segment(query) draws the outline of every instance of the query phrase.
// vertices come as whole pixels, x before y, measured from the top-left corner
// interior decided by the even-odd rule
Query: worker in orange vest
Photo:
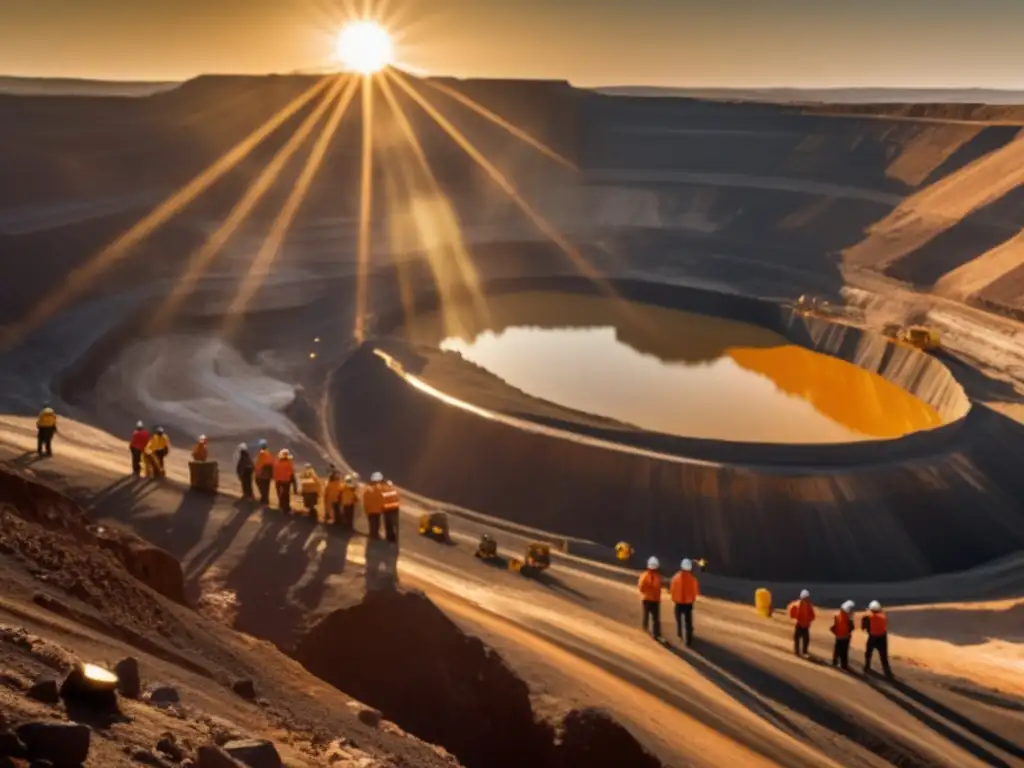
[[[260,495],[260,503],[265,506],[270,506],[270,489],[274,476],[274,467],[275,461],[273,456],[269,450],[267,441],[261,439],[258,444],[259,448],[255,462],[255,482]]]
[[[338,522],[340,510],[340,500],[343,483],[340,472],[331,464],[326,484],[324,488],[324,522],[328,524],[334,524]]]
[[[841,608],[835,615],[830,630],[835,638],[832,665],[840,667],[844,670],[848,670],[848,661],[850,642],[855,624],[853,613],[855,602],[848,600],[842,604]]]
[[[699,594],[699,582],[692,572],[693,564],[689,558],[681,560],[681,569],[674,576],[670,585],[670,594],[674,604],[677,629],[677,636],[682,640],[684,619],[686,632],[685,639],[687,647],[692,645],[694,631],[692,613],[694,604]]]
[[[398,490],[394,485],[392,481],[386,480],[383,486],[383,515],[385,530],[385,535],[388,542],[397,543],[400,511],[400,498]]]
[[[660,608],[662,585],[662,578],[659,572],[660,563],[657,557],[652,556],[648,559],[647,568],[640,577],[638,581],[638,589],[641,595],[643,611],[643,631],[650,631],[651,636],[657,640],[661,640]]]
[[[294,462],[289,450],[282,449],[273,468],[273,475],[279,503],[280,510],[284,513],[291,513],[290,499],[292,491],[298,493],[298,485],[294,467]]]
[[[201,435],[193,449],[191,455],[194,462],[206,462],[209,458],[207,438],[205,435]]]
[[[384,497],[383,474],[375,471],[371,476],[369,485],[365,489],[363,495],[363,507],[368,520],[369,536],[371,540],[380,540],[381,517],[384,511]]]
[[[354,531],[354,519],[355,507],[358,500],[358,482],[355,476],[351,475],[347,475],[341,488],[340,495],[340,502],[342,510],[342,529],[350,533]]]
[[[815,614],[809,591],[805,589],[801,591],[798,601],[791,603],[788,608],[788,616],[795,621],[794,640],[794,652],[797,656],[808,655],[810,636],[810,627],[815,619]]]
[[[877,651],[886,677],[891,679],[893,675],[889,665],[888,654],[887,629],[887,617],[878,601],[871,601],[868,614],[862,618],[862,629],[868,634],[864,670],[865,674],[869,672],[873,653]]]

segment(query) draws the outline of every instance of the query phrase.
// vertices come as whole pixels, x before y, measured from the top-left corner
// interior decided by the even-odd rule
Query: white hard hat
[[[382,482],[385,478],[381,472],[373,472],[370,478],[371,482],[378,483]]]
[[[687,558],[681,561],[681,569],[684,571],[692,571],[693,565],[692,561]]]
[[[880,611],[882,607],[879,601],[873,599],[869,604],[869,610],[874,612]]]
[[[200,435],[199,437],[199,441],[201,442],[205,442],[208,440],[207,439],[206,435]]]
[[[800,599],[808,599],[810,596],[810,592],[805,589],[800,592]]]
[[[313,467],[312,463],[308,462],[304,464],[306,470],[307,469],[312,469]]]
[[[660,560],[656,557],[653,556],[648,559],[647,564],[647,569],[657,570],[660,566]]]
[[[243,442],[238,445],[238,450],[241,451],[248,451],[248,448],[247,444]]]
[[[851,600],[848,600],[843,603],[841,607],[843,611],[848,613],[852,612],[855,606],[855,602]]]
[[[290,458],[291,456],[290,451],[287,449],[282,449],[278,454],[280,458]]]
[[[141,420],[136,422],[136,429],[142,429],[144,428],[144,424]]]

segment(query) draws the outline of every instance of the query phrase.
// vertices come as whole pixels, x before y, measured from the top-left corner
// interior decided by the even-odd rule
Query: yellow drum
[[[758,588],[755,593],[755,606],[758,613],[767,618],[771,618],[772,614],[772,596],[770,591],[765,588]]]

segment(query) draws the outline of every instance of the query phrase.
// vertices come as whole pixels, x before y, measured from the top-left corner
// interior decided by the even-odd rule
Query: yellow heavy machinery
[[[474,556],[485,561],[492,561],[498,559],[498,552],[497,543],[489,534],[484,534],[479,543]]]
[[[511,558],[507,561],[509,570],[529,576],[536,575],[551,567],[550,544],[539,542],[534,542],[528,545],[523,559]]]
[[[938,332],[925,326],[916,325],[907,327],[901,330],[896,337],[898,341],[915,347],[923,351],[932,351],[941,348],[941,341]]]
[[[418,530],[419,534],[436,540],[443,543],[451,543],[450,531],[448,515],[443,512],[432,512],[430,513],[424,513],[419,520]]]

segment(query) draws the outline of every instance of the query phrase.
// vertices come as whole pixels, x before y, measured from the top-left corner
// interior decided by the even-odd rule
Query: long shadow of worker
[[[1024,747],[986,728],[900,680],[884,682],[871,675],[867,680],[875,690],[914,717],[927,727],[988,764],[1001,768],[1009,764],[977,742],[963,735],[955,726],[971,734],[979,740],[1018,759],[1024,759]],[[897,690],[902,696],[897,695]]]
[[[837,734],[896,765],[927,765],[935,762],[930,755],[917,751],[914,746],[900,738],[894,733],[870,727],[867,720],[855,721],[826,700],[794,685],[726,648],[698,638],[692,650],[686,651],[672,650],[711,682],[721,687],[724,692],[736,699],[736,682],[724,687],[719,683],[725,674],[761,696],[777,702],[829,731]],[[748,700],[737,699],[748,705]],[[761,716],[765,715],[762,703]]]
[[[186,595],[190,600],[198,597],[200,581],[209,568],[228,550],[249,519],[259,508],[258,504],[252,500],[240,500],[235,501],[233,514],[219,528],[214,536],[188,563],[185,575],[186,581]]]
[[[559,578],[546,570],[537,574],[533,577],[535,581],[551,590],[582,602],[591,602],[591,598],[587,595],[569,586]]]
[[[129,476],[125,476],[113,482],[90,496],[88,510],[96,517],[108,518],[123,523],[132,523],[139,504],[160,488],[158,484]]]
[[[12,466],[20,468],[27,468],[41,461],[47,457],[40,455],[35,451],[30,450],[13,458],[9,462]]]
[[[397,562],[399,550],[397,545],[379,540],[368,540],[366,547],[366,562],[365,571],[366,587],[367,591],[377,591],[396,590],[398,585]]]
[[[317,559],[315,572],[306,578],[303,584],[292,593],[295,601],[309,610],[319,606],[326,591],[328,579],[332,576],[344,573],[347,565],[348,549],[352,534],[343,531],[331,529],[322,530],[322,536],[310,540],[311,546],[307,546],[307,550],[317,550],[314,555]]]
[[[262,526],[239,563],[226,578],[224,588],[234,592],[238,607],[234,626],[241,631],[268,639],[282,648],[290,648],[294,631],[306,610],[289,599],[289,592],[307,570],[308,558],[305,548],[310,531],[307,521],[293,519],[276,512],[264,513]]]
[[[131,520],[132,527],[141,537],[158,544],[181,561],[201,541],[217,499],[216,495],[194,492],[184,492],[181,497],[179,503],[174,512],[169,515],[142,516]],[[113,500],[109,496],[103,507],[115,506]],[[117,514],[115,510],[111,516],[117,518]],[[141,491],[148,494],[153,491]],[[120,514],[124,515],[123,509]]]

